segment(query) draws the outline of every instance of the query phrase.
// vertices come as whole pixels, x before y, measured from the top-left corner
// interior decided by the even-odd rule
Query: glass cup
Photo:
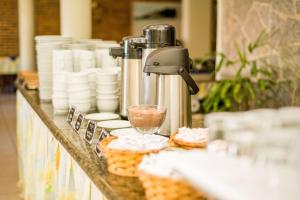
[[[166,108],[161,106],[155,105],[138,105],[136,106],[130,106],[127,108],[128,112],[128,118],[133,128],[134,128],[139,132],[145,134],[150,134],[157,133],[159,130],[165,119],[166,113]]]

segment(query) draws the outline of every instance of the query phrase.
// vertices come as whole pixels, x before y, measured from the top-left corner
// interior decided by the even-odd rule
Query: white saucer
[[[96,121],[100,121],[111,120],[118,119],[120,118],[118,114],[112,113],[108,113],[102,112],[104,113],[92,113],[85,116],[85,119],[90,120]]]
[[[133,128],[124,128],[122,129],[116,129],[110,132],[110,135],[112,135],[117,137],[121,137],[131,135],[136,135],[134,134],[141,135],[141,133],[140,133]]]
[[[110,130],[117,129],[126,128],[131,127],[131,125],[129,121],[125,120],[110,120],[108,121],[102,121],[97,123],[97,126]]]

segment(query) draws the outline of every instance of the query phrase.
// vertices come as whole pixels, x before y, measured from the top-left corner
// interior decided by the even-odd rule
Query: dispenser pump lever
[[[189,88],[190,94],[194,95],[198,93],[199,91],[199,89],[196,83],[187,71],[185,67],[181,67],[178,71],[178,73],[184,80],[188,86]]]

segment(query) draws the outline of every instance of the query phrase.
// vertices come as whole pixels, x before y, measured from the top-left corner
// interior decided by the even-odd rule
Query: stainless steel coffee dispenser
[[[123,118],[127,118],[127,107],[130,105],[136,105],[140,104],[141,81],[141,77],[143,73],[142,70],[142,47],[144,47],[145,41],[145,37],[136,37],[130,36],[122,39],[121,47],[111,48],[110,51],[110,55],[114,57],[122,57],[121,71],[120,102],[120,114]]]
[[[170,135],[170,133],[174,133],[179,128],[184,126],[189,127],[191,126],[191,102],[190,95],[198,93],[199,89],[197,85],[190,75],[189,71],[192,64],[190,59],[189,54],[187,49],[182,47],[168,47],[164,48],[161,48],[154,51],[148,55],[145,64],[144,72],[148,76],[152,74],[157,74],[158,82],[156,94],[156,104],[161,105],[167,108],[167,113],[166,118],[160,130],[159,134],[166,135]]]
[[[145,46],[143,49],[142,58],[142,65],[144,69],[146,59],[151,52],[157,49],[170,46],[175,46],[176,44],[176,38],[175,29],[173,26],[166,24],[159,24],[155,25],[149,25],[143,28],[143,37],[144,37],[146,41]],[[140,95],[141,102],[139,103],[144,104],[155,104],[156,97],[157,79],[157,75],[153,73],[148,76],[145,74],[141,74],[142,80],[142,86]]]

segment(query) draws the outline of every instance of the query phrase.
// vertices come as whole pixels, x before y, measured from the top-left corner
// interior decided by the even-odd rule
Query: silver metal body
[[[128,59],[124,58],[125,59],[122,59],[121,71],[122,69],[121,80],[121,85],[120,90],[121,88],[120,94],[121,92],[120,101],[120,115],[123,117],[127,117],[127,107],[131,105],[138,105],[140,102],[140,98],[139,100],[141,88],[141,81],[142,67],[142,63],[141,59]]]
[[[142,71],[141,73],[142,81],[141,91],[140,96],[140,104],[156,104],[156,98],[157,80],[157,75],[152,73],[153,74],[148,75]],[[145,48],[144,50],[143,48],[142,59],[142,69],[144,69],[145,63],[148,56],[148,55],[156,49],[152,48]]]
[[[158,75],[157,82],[157,90],[156,103],[163,106],[167,108],[167,112],[165,120],[158,134],[165,135],[169,135],[177,131],[181,127],[185,126],[186,127],[191,127],[191,99],[188,89],[187,85],[180,75]]]

